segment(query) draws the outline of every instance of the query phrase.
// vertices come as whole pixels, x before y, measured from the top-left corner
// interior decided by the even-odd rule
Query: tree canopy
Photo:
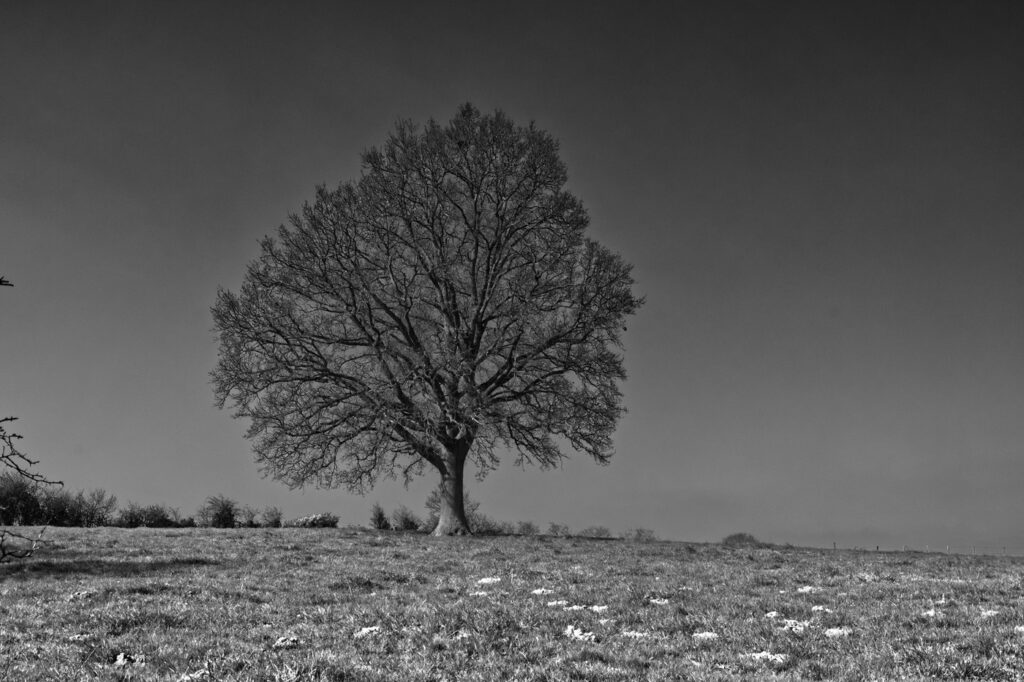
[[[584,234],[589,219],[580,201],[565,189],[567,172],[553,137],[533,126],[517,126],[500,110],[488,116],[465,104],[449,124],[400,122],[381,147],[364,152],[361,178],[332,189],[319,186],[314,199],[262,244],[262,254],[249,265],[239,293],[221,289],[212,311],[221,349],[212,377],[217,403],[252,421],[247,435],[265,472],[292,486],[312,484],[364,492],[382,475],[409,479],[429,465],[440,473],[444,506],[436,533],[468,532],[461,495],[463,470],[469,460],[481,476],[498,464],[500,450],[513,452],[517,464],[557,465],[565,445],[604,463],[613,455],[612,432],[622,412],[619,382],[626,378],[620,353],[623,323],[643,302],[632,293],[631,268],[623,259]]]

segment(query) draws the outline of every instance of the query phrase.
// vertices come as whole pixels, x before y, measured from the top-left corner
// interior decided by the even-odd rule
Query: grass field
[[[1024,679],[1024,563],[1014,558],[902,553],[840,552],[783,548],[729,548],[717,545],[564,538],[442,538],[351,529],[158,530],[48,529],[50,545],[25,562],[0,566],[0,679],[9,680],[539,680],[921,679]]]

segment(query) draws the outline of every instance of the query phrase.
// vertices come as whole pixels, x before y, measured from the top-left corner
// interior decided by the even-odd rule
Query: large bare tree
[[[605,464],[613,454],[612,432],[622,412],[619,383],[624,377],[620,337],[625,319],[643,303],[632,291],[631,267],[620,257],[584,234],[589,221],[581,202],[566,190],[567,173],[554,138],[533,125],[518,127],[501,111],[486,116],[467,103],[449,124],[400,122],[381,147],[364,152],[361,178],[333,189],[318,188],[316,198],[262,244],[262,254],[249,265],[239,293],[220,289],[212,311],[221,349],[212,377],[217,403],[252,421],[247,435],[265,472],[294,487],[310,484],[365,492],[381,475],[409,479],[429,467],[439,472],[442,503],[435,535],[470,533],[463,502],[463,475],[468,460],[480,476],[498,465],[499,451],[513,452],[517,464],[557,465],[569,447]]]

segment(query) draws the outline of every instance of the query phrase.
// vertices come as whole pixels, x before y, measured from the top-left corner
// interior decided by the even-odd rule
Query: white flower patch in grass
[[[537,595],[543,595],[552,594],[553,590],[541,587],[532,591],[532,594]]]
[[[298,647],[301,645],[301,641],[295,636],[283,636],[278,638],[272,646],[272,648],[276,650],[289,649],[293,649]]]
[[[484,585],[495,584],[501,582],[501,577],[485,577],[478,580],[477,583],[479,585]]]
[[[485,591],[475,591],[470,593],[469,592],[469,596],[476,596],[478,597],[483,596],[487,596],[489,593]]]
[[[114,667],[121,668],[135,666],[142,667],[146,665],[146,659],[145,655],[139,654],[127,654],[121,651],[113,664]]]
[[[209,670],[202,669],[189,673],[184,673],[176,679],[176,682],[194,682],[200,680],[207,680],[210,676]]]
[[[1024,635],[1024,625],[1019,625],[1014,627],[1014,632],[1019,635]]]
[[[796,591],[801,594],[807,594],[820,592],[821,588],[814,586],[809,586],[805,586],[799,587]]]
[[[572,625],[569,625],[564,632],[565,636],[572,640],[589,642],[593,643],[596,639],[595,633],[584,631]]]
[[[992,618],[999,615],[999,611],[994,609],[983,609],[981,612],[981,618],[985,619]]]
[[[934,608],[932,608],[921,612],[921,616],[927,618],[942,618],[942,613]]]
[[[831,609],[825,606],[821,605],[814,605],[811,609],[812,612],[819,613],[832,613]]]
[[[649,603],[656,605],[665,605],[669,604],[669,600],[665,598],[651,598]]]
[[[93,639],[93,635],[85,633],[77,633],[79,634],[74,634],[68,637],[68,641],[75,643],[87,642]]]
[[[603,618],[598,620],[598,623],[603,626],[610,624],[615,622],[615,619],[611,618]]]
[[[766,662],[771,664],[780,665],[786,662],[787,658],[787,654],[776,654],[766,651],[757,652],[749,654],[745,654],[742,656],[760,662]]]
[[[782,630],[799,634],[804,632],[806,628],[810,625],[810,621],[802,621],[791,619],[787,619],[783,621]]]
[[[824,633],[827,638],[840,638],[847,637],[852,634],[852,629],[848,627],[839,627],[826,629]]]
[[[780,614],[776,611],[770,611],[765,614],[765,618],[770,619],[774,619],[778,618]]]
[[[575,604],[573,605],[565,606],[562,610],[569,611],[580,611],[586,608],[584,605]]]
[[[620,634],[623,636],[635,639],[640,639],[650,637],[650,634],[646,632],[636,631],[624,631]]]
[[[703,632],[697,632],[692,635],[693,640],[700,643],[716,641],[719,637],[719,635],[712,631],[705,631]]]
[[[66,601],[74,601],[82,599],[86,599],[94,595],[96,592],[89,590],[82,590],[74,592],[67,594]]]
[[[565,600],[555,600],[547,602],[547,607],[564,607],[569,603]]]
[[[381,630],[381,626],[376,626],[363,627],[360,630],[353,634],[353,639],[361,639],[368,636],[376,633]]]
[[[592,611],[596,613],[602,613],[608,610],[609,607],[606,605],[592,605],[587,608]]]

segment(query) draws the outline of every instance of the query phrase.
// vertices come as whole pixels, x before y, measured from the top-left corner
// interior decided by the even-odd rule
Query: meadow
[[[448,538],[361,529],[182,529],[48,528],[48,544],[26,561],[0,566],[0,680],[282,680],[364,681],[491,680],[556,681],[803,679],[1024,679],[1024,562],[1016,558],[608,540],[538,536]]]

